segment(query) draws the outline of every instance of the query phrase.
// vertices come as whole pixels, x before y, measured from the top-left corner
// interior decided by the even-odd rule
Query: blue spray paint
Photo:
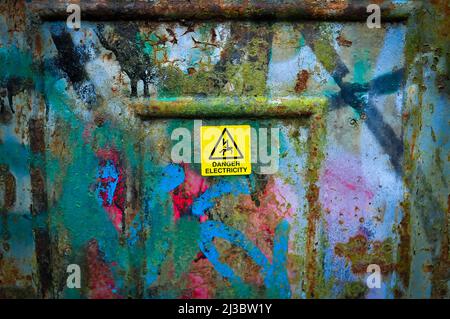
[[[235,245],[244,249],[257,265],[261,267],[261,272],[265,282],[268,297],[273,298],[289,298],[291,294],[286,269],[289,228],[289,223],[284,219],[276,228],[275,233],[273,255],[273,261],[271,264],[258,247],[257,247],[239,231],[216,221],[207,221],[201,225],[201,240],[199,241],[200,249],[220,274],[230,280],[233,285],[242,285],[243,283],[241,278],[235,275],[233,269],[220,261],[220,256],[213,242],[214,238],[221,238],[226,240]]]
[[[149,286],[157,279],[159,273],[159,269],[166,257],[169,248],[170,236],[167,232],[171,219],[168,213],[172,211],[167,205],[171,204],[169,192],[184,182],[185,176],[184,170],[181,165],[169,164],[162,171],[156,179],[157,183],[151,193],[145,209],[146,222],[152,230],[146,243],[147,259],[147,272],[145,276],[146,285]]]
[[[217,183],[208,188],[202,195],[195,200],[192,206],[192,211],[193,215],[198,216],[203,216],[207,210],[213,208],[216,203],[215,199],[220,197],[226,194],[232,194],[236,196],[243,194],[250,194],[250,190],[246,179],[242,178],[236,178],[238,179],[226,180],[221,180]]]
[[[99,168],[97,175],[97,179],[99,180],[96,191],[96,196],[100,204],[103,205],[104,200],[101,194],[106,192],[107,205],[112,205],[113,198],[119,179],[119,173],[113,161],[108,160],[104,166]]]

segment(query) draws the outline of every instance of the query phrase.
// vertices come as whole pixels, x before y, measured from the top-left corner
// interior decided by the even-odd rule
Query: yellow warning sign
[[[251,130],[249,125],[231,125],[227,126],[201,126],[201,171],[203,176],[241,175],[246,175],[251,174]]]

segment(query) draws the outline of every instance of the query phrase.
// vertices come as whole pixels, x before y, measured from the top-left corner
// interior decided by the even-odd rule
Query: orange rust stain
[[[403,218],[399,226],[399,230],[400,242],[398,248],[397,271],[400,278],[405,289],[409,286],[410,271],[411,263],[411,258],[410,253],[411,249],[410,222],[410,208],[409,199],[407,198],[400,204],[403,210]]]
[[[235,246],[228,247],[224,249],[220,247],[220,243],[217,243],[218,249],[220,252],[220,258],[221,262],[231,265],[235,272],[242,275],[242,279],[246,282],[252,283],[261,288],[264,288],[264,283],[263,278],[261,275],[261,267],[257,265],[253,259],[248,256],[242,248]]]
[[[410,160],[413,161],[414,161],[415,157],[414,153],[415,151],[415,144],[417,137],[417,133],[418,132],[414,131],[412,137],[412,142],[410,148]]]
[[[9,170],[8,166],[0,163],[0,189],[3,188],[4,195],[3,200],[3,205],[2,209],[6,210],[11,209],[14,205],[16,201],[16,180],[14,176]]]
[[[307,236],[306,246],[307,256],[306,271],[306,275],[308,286],[308,293],[310,297],[314,297],[315,283],[316,256],[317,253],[316,248],[316,240],[315,238],[317,221],[319,217],[318,201],[319,195],[319,188],[315,185],[311,185],[308,190],[307,196],[307,200],[310,206],[310,209],[308,217]]]
[[[183,292],[181,299],[187,299],[210,298],[210,296],[214,296],[217,284],[217,273],[215,270],[213,265],[200,253],[196,260],[191,263],[189,271],[187,276],[183,276],[183,280],[188,282],[184,285],[183,282],[180,282],[180,286],[184,286],[186,287]]]
[[[88,243],[87,252],[88,276],[89,298],[98,299],[112,299],[121,297],[114,292],[115,285],[112,272],[108,264],[104,261],[103,257],[96,240],[92,240]]]
[[[316,0],[311,0],[307,1],[307,3],[312,9],[314,14],[319,15],[325,15],[329,14],[333,12],[343,12],[349,5],[348,0],[338,0],[331,2],[326,2],[325,4],[321,4]]]
[[[335,253],[337,256],[344,257],[352,262],[351,269],[354,274],[365,274],[367,270],[368,265],[373,264],[379,265],[383,274],[386,274],[395,270],[397,265],[392,261],[393,255],[393,245],[391,240],[377,241],[370,242],[364,234],[358,234],[357,235],[349,239],[348,243],[340,243],[335,246]]]
[[[424,264],[423,267],[423,271],[426,273],[430,273],[432,272],[434,267],[433,266],[432,264]]]
[[[297,80],[295,88],[295,92],[298,93],[300,93],[306,90],[307,88],[307,82],[310,76],[308,71],[306,70],[301,70],[297,75]]]
[[[19,269],[14,259],[4,257],[0,251],[0,286],[18,286],[31,285],[31,277],[22,273]]]
[[[317,139],[325,129],[325,122],[321,115],[319,114],[314,116],[311,126],[311,136],[316,136],[316,138],[310,141],[309,152],[310,156],[308,162],[308,182],[309,184],[306,196],[308,202],[309,210],[307,219],[308,221],[306,233],[306,279],[307,285],[306,292],[309,298],[314,298],[315,296],[317,263],[316,258],[317,254],[316,229],[321,212],[321,206],[319,200],[319,192],[320,190],[317,184],[319,177],[319,170],[322,157],[322,153],[321,148]]]
[[[347,47],[351,47],[352,45],[352,41],[351,41],[347,39],[341,34],[336,38],[336,39],[339,45],[342,46]]]
[[[113,58],[113,53],[111,52],[107,53],[106,53],[102,55],[102,60],[105,61],[111,61]]]
[[[196,73],[196,69],[192,67],[191,67],[187,69],[188,71],[188,75],[192,76],[193,75]]]
[[[239,203],[236,207],[236,211],[243,212],[243,215],[247,217],[245,233],[261,250],[268,257],[272,255],[273,247],[273,239],[275,235],[275,229],[284,218],[292,217],[294,213],[291,208],[287,206],[288,202],[282,197],[282,190],[277,188],[275,180],[272,176],[267,182],[267,184],[263,190],[257,193],[256,197],[248,195],[241,195]]]
[[[40,56],[42,53],[42,40],[40,34],[41,33],[36,33],[35,38],[35,52],[37,56]]]
[[[445,218],[445,222],[443,224],[442,240],[441,245],[441,250],[438,262],[435,265],[432,270],[432,298],[437,298],[448,295],[448,271],[450,268],[450,244],[448,228],[448,223],[450,215],[450,194],[448,194],[447,199],[447,209]]]

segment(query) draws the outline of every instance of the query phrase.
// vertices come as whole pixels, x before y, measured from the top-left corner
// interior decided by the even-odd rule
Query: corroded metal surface
[[[362,1],[200,1],[136,1],[124,6],[119,2],[83,2],[81,11],[92,21],[83,21],[79,32],[66,27],[63,1],[5,1],[0,8],[0,297],[77,298],[222,298],[233,297],[324,298],[448,298],[449,266],[449,147],[448,134],[449,104],[449,10],[447,1],[434,1],[420,6],[415,1],[378,1],[386,18],[380,29],[368,29],[364,21],[366,2]],[[175,141],[171,134],[178,128],[186,128],[192,139],[192,158],[196,156],[198,121],[204,125],[247,124],[256,129],[279,128],[280,161],[276,173],[266,175],[252,174],[247,177],[201,177],[198,163],[173,163],[171,151]],[[68,264],[79,264],[82,271],[82,289],[71,289],[66,286]],[[380,266],[383,280],[381,290],[366,287],[367,268],[372,263]]]
[[[269,0],[242,1],[230,0],[220,1],[198,0],[168,0],[132,1],[124,4],[124,1],[97,1],[89,0],[80,2],[83,13],[88,19],[160,19],[164,20],[183,19],[200,19],[204,20],[219,19],[244,19],[248,18],[269,19],[322,19],[365,20],[367,16],[367,6],[372,3],[376,3],[381,7],[384,19],[391,20],[401,20],[407,18],[412,11],[420,5],[422,1],[392,1],[342,0],[325,1],[317,0]],[[30,4],[30,8],[45,19],[55,19],[66,17],[66,2],[61,0],[56,1],[50,0],[35,0]]]
[[[264,97],[236,98],[227,97],[217,98],[203,98],[199,99],[194,97],[188,98],[179,97],[174,101],[149,100],[144,98],[131,100],[129,102],[138,115],[143,118],[251,118],[292,118],[311,115],[315,113],[322,113],[328,102],[326,98],[314,97],[292,98],[280,98],[272,99]]]

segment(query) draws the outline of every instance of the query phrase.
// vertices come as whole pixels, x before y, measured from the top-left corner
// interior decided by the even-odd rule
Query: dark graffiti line
[[[52,38],[58,53],[57,61],[56,62],[59,68],[66,73],[79,97],[90,107],[94,106],[97,102],[96,92],[93,84],[90,80],[84,66],[87,59],[87,54],[84,54],[79,48],[74,45],[71,35],[65,28],[55,24],[51,29]]]
[[[327,49],[332,56],[335,64],[334,69],[322,61],[320,61],[320,55],[316,54],[317,58],[323,65],[325,69],[329,72],[340,89],[339,93],[330,97],[330,109],[339,109],[347,104],[360,114],[365,111],[367,117],[366,124],[381,146],[388,155],[393,166],[397,174],[402,175],[401,159],[403,154],[403,142],[395,133],[391,126],[385,122],[383,115],[377,110],[371,99],[373,96],[390,94],[397,91],[401,87],[404,73],[404,69],[399,69],[393,72],[382,75],[365,84],[344,82],[343,78],[349,73],[349,69],[341,59],[339,55],[331,44],[327,43]],[[314,52],[315,47],[315,43],[318,39],[320,32],[317,32],[317,26],[308,25],[302,30],[302,34],[306,42]]]

